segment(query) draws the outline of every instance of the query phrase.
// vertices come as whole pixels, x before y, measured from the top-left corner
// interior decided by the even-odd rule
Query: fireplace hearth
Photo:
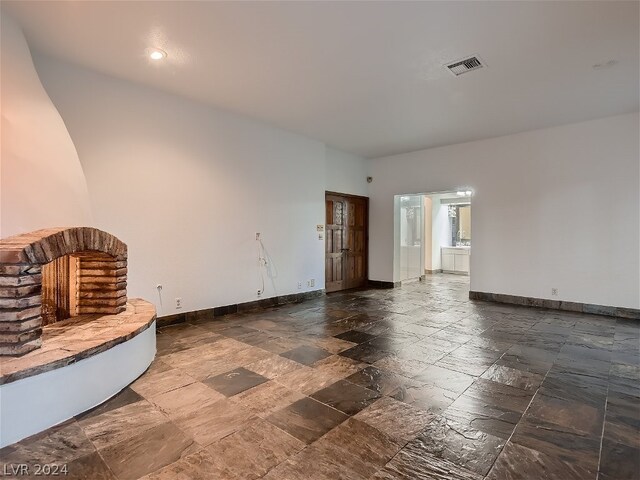
[[[0,240],[0,362],[0,448],[4,447],[69,419],[111,398],[141,375],[154,360],[156,349],[156,311],[154,305],[142,299],[127,297],[127,246],[113,235],[94,228],[76,227],[41,230]]]

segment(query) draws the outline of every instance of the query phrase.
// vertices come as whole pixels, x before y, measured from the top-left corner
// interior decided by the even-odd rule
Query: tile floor
[[[158,331],[158,358],[144,375],[112,400],[66,423],[0,451],[2,463],[66,463],[69,478],[104,479],[350,479],[502,479],[615,480],[640,479],[640,323],[609,318],[468,301],[468,278],[439,274],[395,290],[368,290],[334,294],[304,303],[174,326]]]

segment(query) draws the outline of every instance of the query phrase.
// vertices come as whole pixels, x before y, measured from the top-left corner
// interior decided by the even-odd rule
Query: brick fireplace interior
[[[87,251],[61,257],[43,266],[42,271],[42,324],[46,325],[82,314],[115,314],[124,310],[127,300],[126,287],[127,263],[125,259],[119,261],[107,253]]]

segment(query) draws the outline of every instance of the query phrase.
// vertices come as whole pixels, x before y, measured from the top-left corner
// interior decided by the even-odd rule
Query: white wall
[[[33,65],[30,51],[20,28],[10,16],[2,12],[0,33],[1,55],[0,77],[1,81],[0,218],[0,238],[37,229],[54,226],[91,225],[91,219],[86,182],[76,151],[62,120],[42,86]]]
[[[367,160],[358,156],[340,151],[333,148],[326,147],[326,190],[339,193],[346,193],[354,195],[368,196],[368,184],[366,181],[368,165]]]
[[[472,226],[471,290],[551,299],[551,287],[560,289],[556,299],[633,308],[640,308],[640,255],[639,198],[640,186],[639,117],[634,113],[585,122],[371,160],[370,173],[376,179],[370,186],[371,223],[370,236],[370,279],[394,281],[393,249],[394,243],[393,196],[397,194],[455,190],[469,186],[474,190]]]
[[[175,298],[181,296],[185,311],[249,301],[324,287],[324,242],[318,239],[316,224],[324,224],[324,191],[328,189],[364,194],[366,182],[359,160],[333,151],[327,156],[323,143],[208,107],[182,98],[99,74],[49,58],[36,56],[36,64],[43,82],[66,122],[85,170],[96,226],[116,235],[129,245],[129,295],[144,297],[156,303],[161,315],[176,313]],[[265,294],[258,298],[257,291],[260,285],[255,232],[261,232],[269,260]],[[346,159],[346,181],[339,183],[340,159]],[[327,160],[331,166],[330,181],[325,178]],[[157,283],[163,285],[161,302],[156,287]],[[309,279],[315,279],[315,287],[306,287]]]

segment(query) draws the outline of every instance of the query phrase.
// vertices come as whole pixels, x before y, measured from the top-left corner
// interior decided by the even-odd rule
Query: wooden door
[[[329,292],[365,286],[367,282],[368,232],[368,199],[364,197],[359,197],[327,192],[326,198],[325,276],[326,280],[325,290]]]

